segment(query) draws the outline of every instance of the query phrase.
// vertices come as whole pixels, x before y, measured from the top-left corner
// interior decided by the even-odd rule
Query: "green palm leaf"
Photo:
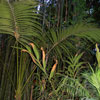
[[[8,1],[5,0],[1,2],[0,5],[0,34],[9,34],[15,37],[17,41],[18,40],[20,41],[22,38],[25,39],[24,37],[27,37],[29,34],[29,36],[33,36],[34,38],[34,34],[39,37],[40,36],[36,33],[40,33],[42,30],[41,31],[41,26],[39,22],[36,20],[39,20],[39,15],[40,17],[39,12],[38,14],[35,7],[37,6],[37,2],[26,0],[27,1],[22,1],[11,3]]]
[[[81,41],[79,40],[83,39],[82,42],[88,42],[84,40],[87,40],[93,42],[91,43],[95,42],[99,42],[100,40],[100,29],[95,26],[94,26],[90,24],[79,23],[73,26],[68,27],[68,28],[58,32],[58,31],[53,29],[49,30],[49,32],[47,33],[45,38],[47,39],[47,44],[49,44],[48,49],[49,47],[47,55],[48,54],[49,56],[49,53],[53,53],[53,52],[61,58],[61,55],[64,55],[69,56],[70,52],[74,53],[74,54],[76,53],[78,48],[77,45],[80,41],[81,44]],[[81,46],[80,44],[79,46]],[[88,48],[87,46],[86,48]]]

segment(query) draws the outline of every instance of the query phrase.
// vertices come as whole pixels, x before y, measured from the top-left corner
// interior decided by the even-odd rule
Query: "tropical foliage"
[[[99,79],[100,73],[99,68],[100,64],[99,59],[100,61],[100,54],[98,46],[96,43],[100,43],[100,30],[98,25],[93,23],[87,18],[87,22],[82,21],[87,17],[87,13],[85,12],[85,1],[73,0],[71,1],[63,0],[63,2],[54,0],[54,1],[50,0],[47,2],[41,0],[41,2],[32,0],[0,0],[0,80],[1,78],[0,85],[0,100],[41,100],[65,100],[69,99],[74,100],[80,100],[85,98],[85,97],[89,100],[93,99],[98,100],[100,96],[100,92]],[[52,9],[56,9],[58,6],[58,13],[53,12]],[[96,44],[96,55],[92,48],[94,48]],[[41,8],[37,10],[39,4]],[[80,10],[82,6],[83,11]],[[66,11],[63,11],[65,7]],[[92,72],[89,72],[91,68]],[[78,5],[78,8],[75,6]],[[94,52],[95,58],[93,55]]]

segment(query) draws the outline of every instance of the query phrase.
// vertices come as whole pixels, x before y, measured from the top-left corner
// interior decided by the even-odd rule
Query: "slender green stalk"
[[[19,84],[19,52],[18,48],[17,48],[17,86]],[[18,43],[17,41],[17,47],[18,47]],[[19,87],[17,87],[17,88],[18,88]]]

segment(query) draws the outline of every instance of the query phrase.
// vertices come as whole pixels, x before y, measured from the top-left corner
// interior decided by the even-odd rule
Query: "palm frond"
[[[61,97],[61,93],[64,97],[64,94],[62,93],[66,93],[67,97],[66,95],[66,99],[68,96],[75,97],[76,96],[80,97],[84,96],[82,97],[86,96],[89,97],[90,95],[87,89],[80,83],[78,79],[76,80],[72,78],[66,76],[62,78],[61,83],[60,81],[56,90],[57,94],[58,92]]]
[[[11,3],[8,1],[4,0],[4,1],[0,3],[1,8],[0,9],[0,34],[9,34],[15,37],[17,41],[18,40],[19,40],[23,39],[21,38],[26,39],[22,37],[25,37],[30,36],[28,37],[34,36],[32,37],[36,36],[39,36],[38,33],[41,33],[42,29],[41,31],[41,26],[39,22],[38,23],[39,17],[40,16],[38,12],[39,11],[36,11],[37,2],[33,1],[25,0],[27,1],[19,1],[12,3]]]
[[[48,32],[47,37],[49,41],[49,45],[50,43],[49,48],[50,48],[48,52],[48,53],[53,52],[51,51],[55,49],[55,51],[59,48],[60,51],[67,51],[67,53],[68,55],[70,51],[70,47],[72,51],[76,51],[77,47],[76,49],[77,46],[76,45],[79,40],[75,37],[79,37],[81,39],[85,39],[83,40],[87,39],[88,41],[95,42],[99,42],[100,40],[100,29],[95,26],[88,24],[80,23],[79,25],[79,23],[75,25],[63,30],[59,32],[56,32],[58,31],[52,29]]]

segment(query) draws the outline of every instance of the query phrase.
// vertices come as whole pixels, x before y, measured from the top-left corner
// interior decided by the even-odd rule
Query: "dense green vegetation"
[[[99,100],[100,98],[100,53],[99,49],[100,39],[100,0],[41,0],[0,0],[0,80],[0,100]]]

